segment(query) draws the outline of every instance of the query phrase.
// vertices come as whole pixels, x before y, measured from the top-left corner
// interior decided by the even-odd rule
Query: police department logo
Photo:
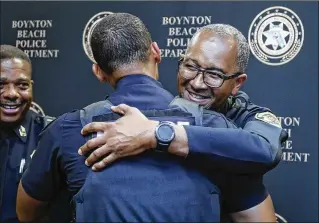
[[[304,38],[304,30],[303,25],[296,13],[289,9],[284,7],[277,6],[275,7],[271,7],[266,9],[257,15],[251,25],[248,34],[248,41],[253,55],[260,61],[268,65],[282,65],[292,60],[299,52],[302,46]]]
[[[288,223],[288,221],[278,214],[277,213],[275,214],[276,218],[276,222],[279,223]]]
[[[260,120],[275,126],[279,128],[281,128],[282,127],[280,122],[277,117],[273,114],[269,112],[263,112],[261,113],[257,113],[255,116],[256,119]]]
[[[45,116],[45,114],[43,110],[37,103],[33,102],[32,102],[30,107],[30,111],[31,110],[38,114],[42,116]]]
[[[91,36],[95,26],[96,26],[99,21],[108,15],[113,14],[112,12],[100,12],[92,17],[88,22],[85,27],[83,33],[82,42],[85,53],[88,57],[93,63],[96,63],[93,56],[90,43],[91,39]]]

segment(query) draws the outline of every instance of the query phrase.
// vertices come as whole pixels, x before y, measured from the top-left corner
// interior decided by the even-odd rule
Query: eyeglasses
[[[200,67],[185,63],[184,58],[180,58],[178,66],[179,66],[179,71],[182,77],[188,80],[191,80],[198,76],[200,72],[203,74],[203,80],[206,85],[213,88],[218,88],[222,86],[225,80],[227,80],[235,78],[242,74],[241,72],[236,73],[231,75],[227,75],[221,72],[216,70],[204,69]]]

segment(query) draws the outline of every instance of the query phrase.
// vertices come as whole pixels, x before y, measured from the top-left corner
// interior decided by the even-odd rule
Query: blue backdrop
[[[239,29],[250,41],[252,53],[248,69],[248,81],[243,88],[250,96],[254,103],[271,108],[280,118],[282,125],[289,133],[289,139],[284,148],[283,160],[277,169],[267,174],[265,182],[273,198],[276,212],[288,222],[318,222],[318,2],[287,2],[282,2],[1,2],[1,44],[9,44],[17,46],[29,54],[33,62],[34,96],[35,102],[41,106],[46,114],[55,116],[102,99],[113,90],[109,86],[101,85],[93,76],[91,70],[92,63],[85,54],[82,44],[82,38],[85,26],[92,17],[103,11],[131,13],[141,18],[146,24],[154,39],[162,50],[163,61],[160,65],[160,80],[167,89],[176,95],[176,67],[179,54],[184,50],[188,40],[198,27],[212,23],[228,23]]]

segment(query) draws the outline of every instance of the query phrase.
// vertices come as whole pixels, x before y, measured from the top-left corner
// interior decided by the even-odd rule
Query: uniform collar
[[[15,133],[22,142],[26,143],[27,141],[28,134],[30,133],[30,128],[32,119],[33,119],[31,111],[28,111],[24,119],[14,130]]]
[[[131,74],[133,75],[128,75],[122,78],[117,82],[116,86],[116,90],[118,90],[124,87],[132,85],[141,84],[153,85],[157,87],[163,87],[162,84],[153,78],[144,74]]]
[[[225,114],[225,115],[233,109],[235,110],[233,111],[238,111],[239,108],[244,108],[246,111],[249,102],[249,98],[247,94],[241,91],[240,91],[234,96],[230,96],[225,103],[218,111],[219,112]]]

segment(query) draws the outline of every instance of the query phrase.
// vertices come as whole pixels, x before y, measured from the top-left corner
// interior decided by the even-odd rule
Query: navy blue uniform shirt
[[[27,166],[30,160],[30,155],[36,147],[37,143],[38,135],[42,129],[42,124],[40,119],[33,111],[29,111],[22,123],[15,128],[12,128],[1,126],[0,143],[0,221],[17,220],[16,211],[16,198],[18,185],[23,173]]]
[[[24,171],[28,168],[31,158],[35,151],[39,139],[39,135],[44,126],[44,117],[42,117],[30,110],[26,115],[23,121],[15,128],[10,128],[1,126],[0,139],[0,222],[17,222],[18,220],[16,213],[16,200],[18,185],[22,176]],[[51,205],[52,216],[56,215],[55,210],[59,212],[60,216],[59,218],[60,222],[68,222],[71,217],[67,210],[69,207],[65,205],[64,195],[61,194],[66,192],[62,190],[57,197],[52,201]],[[56,219],[52,221],[56,223]]]
[[[61,188],[68,188],[71,195],[75,195],[84,184],[88,169],[84,163],[85,157],[78,155],[78,148],[85,143],[85,139],[80,133],[82,126],[80,120],[79,110],[67,113],[61,116],[50,125],[47,128],[43,133],[32,162],[30,166],[23,176],[22,181],[23,188],[32,197],[41,201],[49,201],[54,198]],[[149,77],[144,75],[130,75],[120,80],[117,84],[115,92],[107,99],[113,104],[116,105],[123,103],[136,107],[143,110],[154,109],[166,109],[174,97],[162,87],[160,83]],[[251,176],[240,177],[235,175],[228,177],[223,173],[211,173],[211,178],[217,185],[221,187],[222,195],[228,198],[227,203],[229,208],[229,212],[243,210],[255,206],[264,200],[267,194],[259,176],[255,177]],[[239,187],[234,187],[234,184],[230,185],[229,182],[233,182],[235,178],[238,182]],[[197,139],[197,144],[202,139]]]

